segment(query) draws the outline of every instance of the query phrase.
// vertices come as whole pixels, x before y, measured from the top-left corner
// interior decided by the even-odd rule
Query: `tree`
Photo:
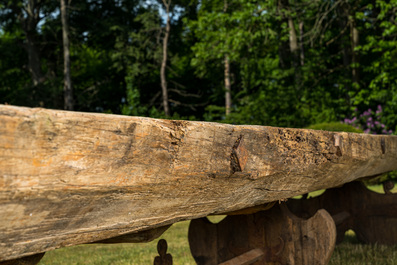
[[[74,106],[75,110],[86,111],[121,113],[121,106],[126,97],[126,79],[128,64],[123,55],[126,51],[124,46],[121,46],[122,40],[129,42],[129,33],[139,30],[139,25],[134,21],[137,15],[141,11],[137,8],[139,1],[132,1],[105,0],[101,1],[74,1],[73,8],[68,9],[69,13],[69,19],[71,55],[71,78],[73,82]]]
[[[163,56],[161,66],[161,82],[163,101],[163,105],[165,116],[168,117],[170,116],[170,112],[168,100],[168,93],[166,76],[165,72],[167,63],[168,49],[168,43],[170,32],[171,27],[170,16],[170,10],[171,0],[162,0],[163,4],[165,8],[166,14],[166,20],[165,31],[163,39]]]
[[[266,28],[261,30],[257,25],[265,23],[259,11],[260,7],[254,3],[242,1],[203,1],[199,11],[197,21],[191,21],[189,25],[190,29],[194,32],[198,41],[192,47],[195,57],[192,63],[196,68],[199,76],[204,76],[208,74],[210,68],[214,67],[219,69],[223,67],[223,83],[225,114],[228,115],[231,113],[232,101],[232,97],[231,93],[234,77],[236,77],[237,71],[233,71],[233,66],[245,56],[245,51],[252,51],[251,45],[256,40],[262,37]],[[239,91],[233,87],[233,91],[236,95]]]
[[[164,108],[167,104],[163,95],[166,93],[170,116],[179,118],[179,115],[195,116],[202,112],[204,103],[199,100],[207,101],[206,97],[201,98],[201,93],[206,93],[206,86],[195,76],[190,63],[191,54],[190,45],[194,40],[191,34],[184,30],[183,19],[196,16],[196,7],[194,1],[178,1],[166,2],[158,1],[144,6],[134,21],[138,24],[135,30],[131,32],[127,39],[119,39],[117,46],[120,52],[118,53],[128,65],[126,78],[127,92],[127,102],[123,106],[123,113],[131,115],[149,115],[163,118],[167,116]],[[165,19],[160,16],[161,11],[164,15]],[[172,26],[172,34],[169,33]]]
[[[355,109],[360,112],[382,105],[383,114],[381,122],[393,130],[397,125],[396,42],[396,1],[372,0],[301,1],[281,0],[266,2],[235,0],[200,1],[196,0],[121,1],[117,0],[77,1],[68,11],[66,23],[61,24],[63,15],[59,2],[46,0],[19,0],[0,3],[0,101],[12,104],[53,108],[64,108],[65,69],[67,45],[60,49],[67,39],[62,37],[64,31],[69,39],[70,78],[73,82],[74,109],[82,111],[111,112],[145,116],[194,119],[228,122],[238,124],[259,124],[292,127],[304,127],[314,123],[337,121],[352,117]]]
[[[232,93],[231,89],[230,70],[230,61],[228,53],[225,53],[224,58],[224,73],[225,93],[225,115],[227,116],[230,114],[232,106],[232,99],[231,95]],[[228,5],[228,1],[224,0],[224,13],[227,13]]]
[[[70,60],[69,37],[69,30],[67,14],[67,7],[65,1],[67,0],[61,0],[61,10],[62,30],[63,42],[64,64],[64,109],[69,110],[74,110],[73,101],[73,91],[71,81],[70,64]],[[70,4],[70,0],[69,2],[68,4]]]
[[[17,26],[24,32],[24,40],[21,44],[28,54],[28,69],[31,75],[33,86],[37,86],[45,81],[48,77],[48,75],[43,74],[42,67],[41,57],[39,49],[39,35],[37,31],[38,24],[52,12],[54,12],[55,8],[54,5],[45,0],[29,0],[25,1],[8,1],[5,5],[3,10],[4,14],[4,18],[5,30],[16,30]]]

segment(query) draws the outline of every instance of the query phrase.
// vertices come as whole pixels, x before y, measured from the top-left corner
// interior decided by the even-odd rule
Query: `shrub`
[[[339,122],[332,122],[328,123],[325,123],[315,124],[308,127],[307,126],[308,129],[319,130],[331,131],[342,132],[348,132],[359,133],[363,133],[363,130],[356,128],[351,125]]]
[[[371,134],[393,134],[392,130],[390,130],[381,122],[383,110],[381,105],[378,105],[375,113],[371,108],[367,110],[362,113],[359,113],[357,107],[355,110],[351,119],[348,118],[344,119],[343,123],[350,125],[356,128],[361,129],[366,133]]]

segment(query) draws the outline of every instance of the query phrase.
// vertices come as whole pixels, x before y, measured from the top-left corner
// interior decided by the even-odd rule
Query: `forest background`
[[[156,117],[289,127],[306,127],[313,124],[336,121],[350,124],[368,133],[391,134],[397,130],[397,0],[284,0],[262,1],[228,0],[97,0],[62,0],[58,1],[40,0],[3,0],[0,4],[0,103],[13,105]]]

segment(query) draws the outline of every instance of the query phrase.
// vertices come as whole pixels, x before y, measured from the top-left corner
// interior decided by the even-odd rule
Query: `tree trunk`
[[[288,0],[281,0],[280,3],[281,12],[285,18],[287,22],[289,31],[289,46],[291,66],[294,68],[294,78],[295,88],[299,88],[301,84],[301,75],[299,66],[300,64],[300,57],[298,41],[297,33],[295,27],[294,19],[292,16],[292,12],[291,7]]]
[[[292,55],[292,59],[294,67],[297,68],[298,64],[299,50],[298,46],[298,42],[296,30],[294,24],[294,22],[291,16],[291,14],[288,14],[288,18],[289,36],[289,42],[290,50]],[[289,8],[288,6],[288,13],[290,13]]]
[[[167,62],[168,42],[169,37],[170,33],[170,24],[169,9],[171,2],[171,0],[167,1],[163,0],[163,3],[166,9],[166,19],[167,17],[166,23],[165,34],[163,40],[163,57],[161,67],[161,82],[163,101],[163,106],[165,115],[168,117],[170,116],[170,112],[168,98],[168,93],[166,77],[165,72]]]
[[[28,69],[31,74],[33,85],[36,86],[44,81],[45,79],[41,69],[41,63],[39,53],[35,43],[36,28],[38,23],[40,19],[39,13],[39,9],[36,1],[30,0],[24,8],[27,16],[25,19],[20,13],[19,19],[22,25],[22,27],[26,35],[26,44],[24,47],[28,54]]]
[[[301,21],[299,23],[299,29],[300,33],[299,37],[300,47],[300,65],[303,66],[304,66],[304,62],[305,58],[304,53],[304,45],[303,41],[304,27],[304,23],[305,22]]]
[[[227,117],[230,114],[231,110],[232,101],[231,94],[231,90],[230,71],[230,63],[229,56],[226,54],[224,58],[224,73],[225,93],[225,113]],[[224,13],[228,12],[227,11],[228,5],[227,0],[224,0]]]
[[[279,48],[278,46],[279,56],[279,65],[281,69],[288,69],[290,66],[290,52],[289,41],[281,41],[280,39]],[[281,17],[281,21],[279,25],[276,25],[278,29],[281,39],[283,32],[282,34],[283,30],[280,25],[284,23],[288,24],[289,26],[289,22],[285,14],[285,0],[279,0],[277,6],[277,15]]]
[[[225,102],[226,112],[226,116],[230,114],[231,110],[232,101],[231,96],[231,90],[230,71],[230,63],[229,58],[226,54],[224,62],[225,66],[224,71],[225,92]]]
[[[62,27],[63,41],[64,63],[64,109],[67,110],[72,110],[74,109],[73,100],[73,91],[71,82],[70,63],[69,37],[69,31],[67,15],[67,9],[66,5],[65,0],[61,0],[61,13]]]
[[[355,49],[359,44],[359,32],[356,26],[356,23],[354,19],[351,19],[350,22],[351,45],[352,55],[351,65],[352,71],[352,82],[358,84],[359,82],[359,65],[358,67],[359,61],[359,57]]]
[[[29,32],[27,32],[26,36],[26,40],[27,40],[25,48],[28,54],[28,69],[31,75],[33,84],[35,87],[44,81],[44,77],[41,70],[41,63],[39,53],[35,44],[34,35],[33,33]]]
[[[340,34],[339,43],[342,54],[343,71],[341,73],[343,77],[342,81],[344,86],[351,87],[350,76],[349,71],[350,73],[351,55],[350,57],[351,52],[350,38],[348,34],[345,32],[348,28],[349,24],[349,9],[348,4],[344,3],[339,5],[336,9],[338,18],[337,21],[339,25]],[[350,104],[350,96],[346,97],[347,104]]]

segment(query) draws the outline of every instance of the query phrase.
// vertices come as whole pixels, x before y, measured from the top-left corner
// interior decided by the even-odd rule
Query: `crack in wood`
[[[256,187],[258,188],[254,188],[254,189],[262,191],[278,192],[286,192],[293,191],[293,190],[277,189],[272,189],[260,187]]]
[[[241,172],[242,170],[239,160],[237,150],[243,137],[243,135],[239,135],[237,139],[232,148],[232,151],[230,155],[230,162],[231,174],[229,175],[233,175],[236,172]]]
[[[386,149],[385,142],[385,138],[381,138],[381,146],[382,154],[385,154]]]

